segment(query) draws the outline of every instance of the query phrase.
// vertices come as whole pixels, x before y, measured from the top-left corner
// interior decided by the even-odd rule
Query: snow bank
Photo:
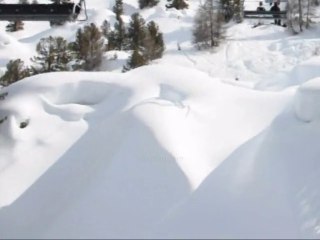
[[[298,118],[303,121],[309,122],[317,120],[320,120],[320,79],[319,77],[308,81],[300,86],[297,91],[295,98],[295,111]]]
[[[189,1],[189,8],[181,11],[165,8],[166,1],[161,1],[156,7],[139,10],[137,0],[125,0],[123,22],[128,23],[133,12],[139,11],[147,21],[155,20],[163,33],[166,49],[164,57],[146,66],[119,74],[130,53],[118,51],[106,53],[101,69],[114,72],[91,72],[53,73],[34,76],[1,89],[0,94],[8,90],[8,95],[0,104],[0,118],[8,117],[0,126],[0,238],[244,238],[320,238],[319,189],[317,182],[320,177],[319,152],[319,129],[318,82],[301,86],[294,100],[295,86],[318,76],[320,59],[316,56],[320,40],[317,32],[306,31],[293,37],[284,28],[268,24],[253,29],[254,20],[228,26],[226,37],[228,41],[213,51],[197,51],[192,44],[193,15],[201,1]],[[91,0],[88,4],[88,22],[73,22],[60,27],[50,28],[48,23],[25,22],[25,30],[14,33],[0,33],[0,66],[4,67],[8,60],[18,57],[26,61],[35,54],[36,43],[43,37],[60,35],[71,42],[77,29],[90,21],[100,25],[105,18],[114,26],[113,1]],[[314,123],[306,124],[297,120],[291,107],[293,100],[300,119]],[[6,22],[0,22],[1,29],[5,29]]]
[[[304,124],[298,121],[290,109],[283,112],[271,123],[269,127],[253,138],[241,145],[214,170],[210,174],[196,191],[192,192],[191,197],[177,207],[174,212],[166,217],[157,228],[152,236],[174,239],[179,238],[207,238],[228,239],[239,238],[243,239],[278,238],[285,238],[318,239],[320,235],[320,215],[319,201],[320,193],[318,181],[320,177],[319,149],[318,144],[320,137],[319,124]]]
[[[2,114],[7,114],[11,120],[0,126],[1,133],[10,128],[10,136],[1,139],[0,151],[6,158],[0,158],[0,204],[5,207],[0,210],[0,235],[8,239],[13,237],[48,238],[54,237],[69,238],[87,237],[92,238],[145,237],[156,229],[159,223],[175,212],[176,207],[186,200],[202,183],[236,148],[263,131],[283,109],[291,98],[291,94],[259,92],[220,83],[220,79],[213,79],[203,72],[192,69],[163,64],[138,68],[124,74],[116,73],[57,73],[38,75],[12,85],[5,89],[9,94],[7,99],[2,102]],[[31,123],[24,130],[18,127],[15,119],[23,119],[27,116]],[[15,216],[24,216],[19,221]]]
[[[304,61],[293,68],[290,74],[290,81],[288,81],[288,85],[299,85],[304,83],[312,79],[320,76],[319,70],[320,64],[320,56],[314,56],[309,59],[305,61]]]
[[[0,207],[10,204],[50,167],[87,129],[87,124],[84,118],[93,111],[95,107],[112,95],[114,91],[112,86],[105,82],[95,81],[91,74],[79,73],[74,74],[62,73],[55,73],[47,75],[39,75],[23,80],[0,90],[9,94],[1,101],[0,118],[8,118],[0,126],[0,150],[1,154],[0,161]],[[14,183],[14,188],[7,187]],[[26,123],[27,127],[21,127]],[[112,73],[108,75],[112,78]],[[86,76],[90,76],[89,81]]]

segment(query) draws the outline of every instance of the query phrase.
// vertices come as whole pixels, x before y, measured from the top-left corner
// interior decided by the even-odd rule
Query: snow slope
[[[151,64],[123,74],[120,67],[127,58],[127,53],[118,52],[119,59],[105,61],[100,72],[87,73],[83,72],[55,73],[37,75],[1,89],[0,94],[8,91],[8,96],[0,102],[0,119],[7,115],[7,120],[0,124],[0,239],[17,238],[320,238],[320,192],[316,181],[320,176],[320,151],[317,145],[320,136],[318,103],[319,94],[319,70],[320,60],[318,54],[320,43],[318,26],[299,35],[292,36],[282,28],[268,24],[252,29],[252,21],[230,26],[226,33],[227,41],[213,52],[196,51],[191,44],[192,17],[197,7],[198,1],[190,1],[191,7],[185,11],[165,10],[163,3],[155,8],[142,11],[144,18],[158,23],[164,34],[166,49],[164,57]],[[51,29],[44,23],[27,23],[24,32],[14,34],[1,32],[2,48],[0,52],[1,66],[10,58],[12,49],[19,49],[16,55],[28,61],[39,38],[59,34],[70,40],[77,28],[85,23],[70,23],[65,26]],[[101,0],[90,1],[88,12],[91,20],[100,23],[105,17],[113,19],[109,4]],[[136,1],[125,1],[127,17],[138,8]],[[27,127],[21,129],[21,123],[28,123]],[[32,24],[39,24],[36,30]]]

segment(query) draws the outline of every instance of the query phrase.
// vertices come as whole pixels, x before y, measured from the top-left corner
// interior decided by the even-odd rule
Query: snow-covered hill
[[[165,10],[165,1],[157,7],[140,12],[146,20],[155,20],[164,34],[166,49],[165,56],[149,65],[121,74],[122,65],[129,54],[119,51],[117,60],[105,60],[99,72],[67,72],[43,74],[28,78],[0,90],[0,94],[8,91],[4,100],[0,100],[0,118],[8,117],[0,126],[0,239],[17,238],[320,238],[320,191],[317,183],[320,176],[320,152],[318,145],[320,134],[319,88],[320,66],[320,29],[318,25],[300,35],[291,36],[284,28],[268,24],[252,29],[252,22],[229,24],[225,43],[213,51],[197,51],[191,44],[192,19],[199,2],[190,0],[190,9],[181,11]],[[0,64],[3,68],[8,60],[19,57],[27,61],[35,52],[34,48],[41,37],[53,35],[73,40],[76,29],[86,23],[76,22],[62,27],[50,28],[48,23],[26,23],[24,31],[10,34],[0,31]],[[113,21],[112,2],[93,0],[87,3],[90,20],[100,25],[104,18]],[[137,0],[126,0],[125,4],[126,22],[131,14],[137,10]],[[5,22],[0,27],[4,30]]]

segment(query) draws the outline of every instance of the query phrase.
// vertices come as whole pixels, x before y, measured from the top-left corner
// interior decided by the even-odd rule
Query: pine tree
[[[109,47],[108,48],[109,42],[108,38],[109,40],[110,29],[110,25],[108,21],[106,20],[104,20],[100,28],[102,36],[107,40],[108,40],[108,44],[105,44],[104,50],[107,51]]]
[[[76,62],[74,66],[72,67],[75,69],[82,69],[84,64],[84,59],[88,50],[88,44],[89,44],[84,35],[83,29],[81,28],[79,28],[76,33],[76,37],[75,41],[70,43],[69,45],[69,49],[74,53]]]
[[[123,70],[124,72],[129,70],[135,68],[148,64],[151,61],[155,59],[161,58],[165,48],[162,34],[159,30],[159,28],[154,21],[149,22],[145,27],[145,22],[143,18],[137,13],[132,15],[131,20],[128,31],[128,37],[131,41],[129,46],[133,50],[132,54]]]
[[[71,49],[73,50],[77,57],[78,62],[75,66],[76,69],[82,69],[87,71],[91,71],[100,65],[102,60],[102,56],[104,51],[104,40],[101,32],[97,26],[93,22],[89,25],[85,26],[83,30],[82,29],[78,29],[75,42],[70,44]]]
[[[144,8],[156,6],[159,2],[159,0],[139,0],[139,8],[142,9]]]
[[[116,49],[121,50],[123,49],[125,43],[126,37],[126,35],[124,23],[121,17],[119,19],[114,25],[115,41]]]
[[[233,12],[234,18],[238,24],[239,23],[242,22],[243,18],[242,17],[243,7],[242,0],[234,0],[233,5]]]
[[[68,50],[68,45],[66,40],[61,37],[54,37],[50,36],[50,37],[41,39],[36,48],[38,55],[30,59],[37,64],[34,68],[34,73],[50,72],[57,71],[64,71],[68,69],[67,65],[71,58],[71,54]]]
[[[29,69],[25,66],[23,61],[21,59],[17,59],[15,60],[10,60],[8,64],[6,66],[7,69],[5,73],[0,79],[0,85],[7,86],[30,75],[30,73]]]
[[[229,22],[232,18],[234,13],[234,4],[233,0],[220,0],[219,6],[220,5],[222,11],[221,12],[224,17],[225,22]]]
[[[198,45],[198,49],[211,47],[218,46],[220,41],[223,37],[223,31],[221,18],[221,14],[219,11],[219,6],[216,10],[213,4],[213,0],[207,0],[204,4],[200,6],[196,14],[194,22],[193,37],[193,42]]]
[[[175,8],[179,10],[182,9],[188,8],[188,5],[185,0],[166,0],[170,3],[165,6],[168,8]]]
[[[118,50],[122,50],[123,48],[124,43],[125,39],[125,28],[124,23],[121,16],[123,15],[123,1],[121,0],[116,0],[115,5],[113,8],[113,12],[114,12],[116,16],[116,20],[117,20],[114,25],[114,34],[115,40],[114,44]]]
[[[60,37],[55,37],[54,40],[54,53],[55,59],[53,67],[54,72],[55,71],[64,71],[68,70],[68,64],[72,59],[72,55],[68,48],[68,43],[64,38]]]
[[[115,5],[113,8],[113,11],[116,15],[116,20],[119,21],[121,17],[121,14],[122,16],[124,11],[123,8],[123,1],[121,0],[116,0]]]
[[[110,31],[108,35],[108,40],[107,49],[108,51],[118,49],[119,42],[117,40],[117,35],[115,31]]]
[[[156,59],[161,58],[163,53],[165,49],[162,33],[160,31],[159,33],[159,28],[155,22],[153,21],[152,21],[147,24],[147,35],[144,42],[144,54],[148,60],[152,60]]]
[[[16,21],[13,21],[9,22],[9,23],[6,27],[6,31],[9,32],[13,32],[21,30],[25,29],[24,28],[24,23],[20,20]]]
[[[140,49],[144,47],[144,43],[146,35],[146,31],[145,20],[141,17],[139,13],[136,13],[132,14],[128,29],[128,39],[130,39],[130,40],[128,48],[133,50]]]
[[[101,30],[102,35],[106,38],[108,38],[108,37],[110,30],[110,25],[108,21],[106,20],[104,20],[100,28]]]
[[[132,54],[127,63],[126,66],[123,67],[123,72],[125,72],[135,68],[140,67],[147,64],[148,62],[148,61],[138,49],[135,49],[132,53]]]
[[[6,27],[6,31],[9,32],[13,32],[21,30],[25,29],[24,28],[24,23],[20,20],[16,20],[18,21],[13,21],[9,22],[9,23]],[[29,4],[28,0],[19,0],[19,4]]]

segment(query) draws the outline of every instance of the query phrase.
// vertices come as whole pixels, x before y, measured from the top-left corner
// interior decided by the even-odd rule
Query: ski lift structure
[[[275,19],[273,18],[281,19],[286,19],[287,15],[287,11],[286,10],[282,10],[278,12],[273,12],[268,9],[268,6],[272,7],[270,6],[274,3],[272,2],[276,2],[280,3],[280,9],[286,9],[287,1],[288,0],[267,0],[261,1],[253,0],[255,1],[249,0],[245,0],[244,3],[243,19]],[[260,2],[264,3],[263,7],[265,8],[265,11],[258,11],[257,8],[258,7]],[[249,8],[247,11],[247,7]],[[285,7],[282,6],[285,5]]]
[[[0,21],[45,21],[56,22],[73,21],[77,20],[82,21],[86,21],[87,19],[86,5],[85,0],[81,0],[77,3],[64,3],[58,4],[54,3],[48,4],[0,4]],[[84,12],[84,19],[78,19],[80,12]]]

